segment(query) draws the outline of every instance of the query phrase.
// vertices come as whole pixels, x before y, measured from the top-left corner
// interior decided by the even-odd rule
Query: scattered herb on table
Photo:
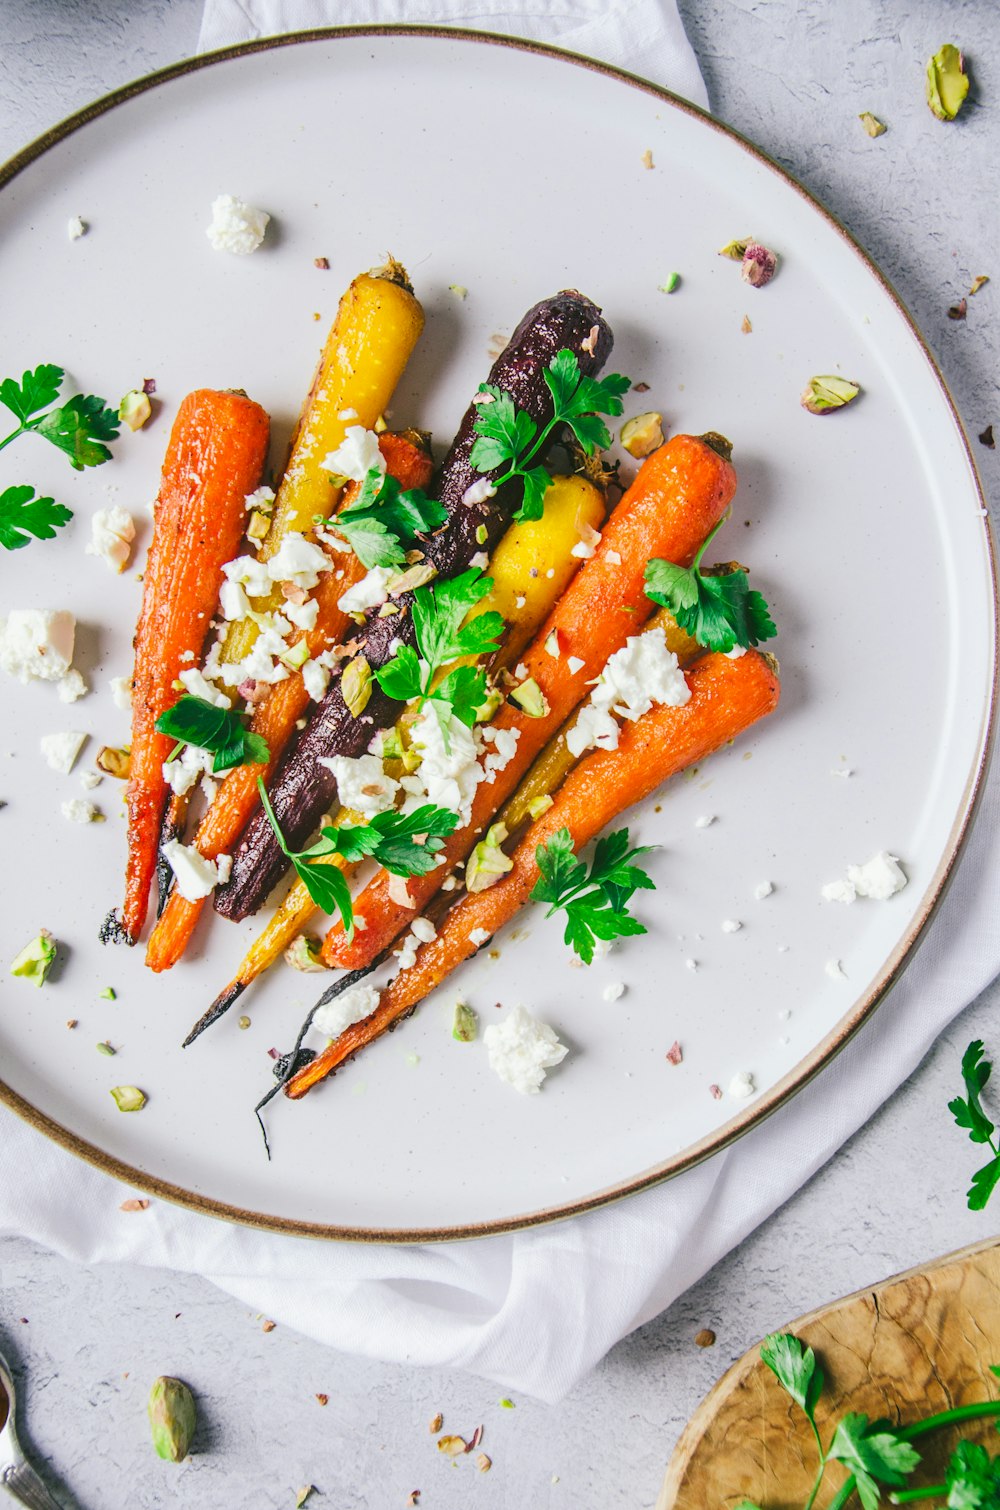
[[[367,475],[357,498],[332,521],[332,527],[347,540],[363,565],[369,568],[399,566],[405,562],[407,549],[415,545],[418,537],[437,529],[445,523],[447,514],[442,504],[431,499],[419,488],[403,491],[396,479],[372,469]]]
[[[539,425],[526,412],[517,409],[511,395],[491,383],[481,385],[475,428],[477,438],[470,455],[472,465],[483,474],[505,468],[492,484],[496,488],[520,478],[524,491],[522,503],[513,516],[516,521],[542,518],[545,494],[552,480],[545,466],[533,465],[557,426],[567,424],[587,457],[611,444],[611,436],[601,415],[618,416],[622,414],[622,397],[629,389],[632,381],[618,373],[599,379],[581,374],[577,355],[564,347],[542,373],[553,399],[553,416],[545,425]]]
[[[864,1510],[876,1510],[881,1502],[880,1484],[890,1487],[889,1502],[895,1505],[945,1498],[948,1510],[1000,1510],[1000,1458],[994,1460],[984,1448],[963,1439],[950,1457],[944,1483],[915,1489],[905,1489],[906,1478],[918,1465],[921,1458],[911,1442],[934,1431],[970,1420],[1000,1416],[1000,1400],[963,1405],[933,1414],[909,1426],[895,1427],[883,1420],[872,1422],[864,1413],[848,1412],[837,1421],[826,1448],[814,1416],[825,1382],[813,1351],[792,1334],[775,1334],[767,1338],[760,1348],[760,1357],[808,1419],[817,1447],[820,1464],[803,1510],[812,1510],[830,1463],[839,1462],[850,1474],[826,1505],[828,1510],[842,1510],[856,1492]],[[756,1503],[744,1497],[733,1510],[762,1510]],[[1000,1366],[990,1365],[990,1372],[1000,1376]]]
[[[0,403],[10,411],[19,422],[17,428],[0,441],[0,451],[24,433],[32,432],[42,436],[66,454],[75,470],[102,464],[112,457],[105,442],[116,439],[119,433],[119,416],[99,396],[77,394],[61,405],[56,405],[65,376],[64,370],[52,364],[43,364],[30,371],[24,372],[20,381],[8,377],[0,383]]]
[[[422,586],[415,590],[411,609],[417,648],[403,645],[394,658],[374,673],[385,693],[403,702],[431,701],[439,715],[449,713],[470,728],[488,693],[485,673],[471,666],[457,666],[434,687],[435,674],[444,666],[458,658],[494,653],[505,624],[499,612],[484,612],[463,625],[468,612],[493,588],[493,581],[474,568],[455,577]]]
[[[702,571],[701,562],[707,548],[724,521],[720,522],[702,545],[690,569],[659,559],[649,560],[645,573],[647,598],[671,610],[681,628],[710,650],[727,653],[737,647],[748,648],[773,637],[776,631],[767,603],[758,591],[750,589],[745,569],[737,566]]]
[[[546,917],[561,909],[566,911],[565,941],[588,966],[593,960],[595,940],[611,941],[619,937],[645,934],[646,927],[628,913],[628,902],[637,889],[655,889],[655,882],[638,866],[631,863],[637,856],[649,852],[652,846],[629,847],[629,830],[623,829],[597,840],[590,867],[576,857],[569,828],[562,828],[545,844],[536,848],[536,860],[541,876],[530,894],[532,900],[549,904]]]
[[[981,1040],[975,1040],[967,1046],[962,1059],[961,1071],[966,1089],[966,1098],[957,1097],[948,1103],[948,1108],[959,1127],[967,1131],[970,1141],[980,1145],[987,1144],[993,1156],[991,1160],[972,1175],[972,1184],[967,1195],[968,1208],[972,1210],[983,1210],[1000,1179],[1000,1148],[994,1136],[997,1129],[982,1107],[981,1094],[991,1075],[992,1063],[984,1059],[984,1046]]]
[[[177,740],[177,744],[168,759],[173,760],[187,744],[209,751],[214,755],[213,772],[220,773],[245,763],[266,763],[270,758],[269,748],[262,736],[245,727],[246,714],[240,710],[220,708],[197,696],[185,694],[156,720],[155,731]]]
[[[261,802],[284,854],[289,858],[316,905],[328,914],[339,915],[348,934],[353,934],[353,910],[350,888],[339,866],[322,862],[338,856],[350,864],[370,857],[390,873],[401,876],[424,875],[435,867],[444,837],[452,833],[458,822],[457,813],[428,803],[407,814],[390,810],[376,815],[365,825],[324,826],[319,840],[305,851],[293,852],[286,845],[262,781],[258,780]]]

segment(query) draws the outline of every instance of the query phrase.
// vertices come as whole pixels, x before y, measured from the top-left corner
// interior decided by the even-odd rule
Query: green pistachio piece
[[[478,1017],[475,1011],[464,1002],[459,1001],[455,1004],[452,1031],[452,1036],[456,1041],[467,1043],[474,1041],[478,1034]]]
[[[300,669],[309,658],[309,648],[305,639],[298,641],[281,654],[279,658],[285,665],[294,670]]]
[[[151,406],[149,398],[145,393],[139,390],[131,390],[125,394],[120,403],[118,414],[119,420],[134,432],[142,428],[151,415]]]
[[[623,448],[636,459],[643,459],[663,444],[662,415],[653,410],[634,417],[626,422],[621,429],[620,438]]]
[[[475,536],[477,544],[482,545],[486,545],[488,538],[488,530],[484,523],[476,528]]]
[[[490,827],[484,838],[474,846],[466,865],[465,884],[468,892],[480,892],[493,885],[513,868],[513,860],[504,853],[501,847],[509,834],[504,824],[498,823]]]
[[[542,718],[548,713],[549,707],[540,687],[535,679],[531,678],[522,682],[511,691],[509,699],[520,707],[529,718]]]
[[[145,1093],[136,1086],[124,1085],[111,1088],[110,1092],[119,1110],[123,1112],[134,1112],[140,1110],[147,1103]]]
[[[478,705],[475,711],[475,723],[489,723],[495,715],[503,701],[502,693],[496,687],[488,687],[487,691],[482,703]]]
[[[296,1493],[295,1502],[295,1510],[302,1510],[302,1508],[313,1493],[314,1486],[310,1485],[306,1485],[299,1488]]]
[[[39,989],[45,982],[56,957],[56,943],[49,931],[44,929],[18,953],[10,967],[10,973],[33,981]]]
[[[933,114],[942,121],[954,120],[964,103],[969,89],[969,79],[964,69],[964,58],[959,49],[950,43],[942,46],[928,61],[926,73],[926,95],[928,104]]]
[[[118,779],[128,779],[130,772],[130,750],[126,748],[119,748],[103,746],[98,753],[95,763],[99,769],[105,773]]]
[[[535,820],[551,808],[554,804],[554,800],[551,795],[545,794],[535,798],[528,804],[528,813],[532,820]]]
[[[671,294],[676,291],[679,286],[681,281],[680,276],[677,272],[671,272],[664,282],[658,286],[659,290],[666,294]]]
[[[865,131],[871,138],[877,138],[886,132],[887,128],[873,113],[866,111],[859,114],[858,118],[862,124]]]
[[[284,953],[285,961],[294,968],[305,973],[316,973],[324,971],[325,967],[320,958],[322,942],[318,936],[311,934],[302,934],[296,938]]]
[[[255,540],[264,540],[270,528],[270,516],[256,508],[252,513],[247,530],[248,538]],[[318,516],[321,524],[327,522],[323,516]]]
[[[370,698],[372,691],[372,675],[370,666],[365,657],[361,655],[356,657],[345,667],[341,681],[341,692],[348,709],[353,716],[357,717],[362,713]]]
[[[192,1393],[184,1381],[170,1376],[159,1376],[151,1388],[147,1407],[155,1452],[161,1459],[180,1463],[187,1455],[196,1427],[196,1408]]]
[[[456,283],[449,285],[449,290],[457,297],[463,300],[467,297],[468,291],[467,287]]]
[[[101,1041],[96,1046],[98,1051],[106,1056],[113,1057],[117,1051],[108,1041]]]
[[[401,739],[397,729],[383,730],[381,737],[380,753],[383,760],[402,760],[404,751]]]
[[[102,990],[99,994],[100,999],[103,999],[113,1001],[117,999],[115,989],[108,987]]]
[[[835,375],[815,376],[810,380],[801,396],[801,403],[810,413],[820,415],[828,414],[849,404],[857,397],[860,391],[860,385]]]
[[[386,585],[391,596],[399,596],[405,592],[412,591],[432,580],[437,574],[437,569],[430,561],[422,561],[410,566],[404,571],[389,578]]]
[[[746,249],[753,241],[753,237],[748,237],[732,240],[719,249],[718,254],[733,260],[742,262]]]

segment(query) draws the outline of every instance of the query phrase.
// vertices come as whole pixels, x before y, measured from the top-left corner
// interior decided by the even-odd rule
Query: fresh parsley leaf
[[[541,518],[544,498],[551,481],[545,467],[532,466],[555,427],[564,424],[570,426],[586,456],[609,444],[611,437],[601,415],[621,415],[623,395],[630,387],[630,379],[615,373],[601,380],[581,374],[578,357],[566,347],[557,353],[542,374],[553,400],[553,416],[542,426],[516,407],[512,396],[495,385],[483,384],[480,391],[490,399],[478,405],[474,428],[477,438],[469,455],[473,466],[480,472],[500,472],[493,482],[497,487],[520,477],[525,493],[520,507],[513,517],[517,520]]]
[[[410,646],[403,645],[394,658],[375,672],[376,679],[388,695],[400,701],[407,702],[420,697],[423,684],[423,677],[420,661],[415,650]]]
[[[973,1174],[971,1186],[967,1194],[968,1209],[975,1211],[983,1210],[987,1204],[1000,1179],[1000,1157],[996,1157]]]
[[[155,721],[156,731],[176,740],[180,746],[188,744],[207,750],[214,754],[213,773],[220,773],[241,764],[266,763],[270,758],[269,748],[263,737],[245,727],[246,713],[218,707],[199,697],[185,694]]]
[[[855,1475],[858,1493],[865,1510],[877,1510],[880,1500],[879,1483],[898,1488],[905,1483],[905,1476],[919,1464],[920,1457],[915,1448],[884,1422],[870,1423],[866,1414],[850,1413],[839,1420],[826,1456],[828,1460],[840,1461]]]
[[[699,569],[702,558],[722,521],[703,543],[690,570],[657,558],[648,561],[645,571],[646,596],[673,613],[680,627],[710,650],[727,653],[738,646],[749,648],[773,637],[776,631],[767,603],[759,592],[750,589],[746,573],[741,567],[716,573]]]
[[[487,696],[487,680],[484,672],[468,665],[453,668],[433,692],[433,700],[447,705],[452,715],[469,728],[475,724],[477,714]]]
[[[55,402],[58,395],[65,375],[63,369],[53,364],[41,364],[33,370],[25,371],[19,384],[15,379],[7,378],[0,385],[0,400],[24,426],[31,416]]]
[[[654,889],[654,882],[641,868],[631,863],[636,856],[649,852],[650,846],[630,848],[628,830],[621,830],[599,841],[589,868],[575,856],[572,837],[568,828],[562,828],[546,844],[536,847],[536,862],[540,875],[530,895],[531,899],[548,904],[547,917],[561,909],[566,911],[564,939],[587,965],[593,961],[595,940],[610,941],[618,937],[643,934],[647,929],[626,911],[627,902],[636,889]]]
[[[473,568],[453,578],[435,581],[415,589],[411,608],[418,651],[404,645],[393,659],[374,674],[386,693],[402,701],[431,700],[444,721],[448,711],[469,727],[475,722],[475,714],[487,694],[485,673],[468,666],[456,667],[435,687],[436,674],[451,661],[495,652],[505,622],[496,611],[479,614],[467,624],[462,624],[471,609],[491,590],[493,582]],[[441,726],[446,734],[446,721]]]
[[[335,529],[346,538],[364,565],[369,568],[403,565],[407,549],[413,546],[417,538],[438,528],[446,521],[446,510],[439,502],[429,499],[421,489],[402,490],[397,479],[373,469],[367,474],[358,498],[339,513],[333,523]]]
[[[54,538],[57,529],[65,525],[73,516],[69,509],[55,502],[51,497],[36,496],[31,485],[9,486],[0,496],[0,545],[9,550],[15,550],[27,545],[32,537],[43,540]]]
[[[947,1492],[947,1510],[1000,1510],[1000,1457],[992,1457],[984,1446],[963,1439],[958,1444],[949,1461],[945,1477]]]
[[[806,1349],[800,1340],[792,1334],[772,1334],[766,1338],[760,1349],[761,1359],[775,1375],[782,1386],[814,1424],[815,1409],[824,1385],[824,1376],[817,1364],[812,1347]]]
[[[1000,1179],[1000,1149],[994,1137],[996,1129],[982,1106],[981,1095],[992,1073],[992,1063],[984,1058],[984,1046],[981,1040],[973,1040],[963,1054],[961,1070],[968,1098],[956,1097],[947,1104],[957,1125],[968,1133],[970,1141],[978,1145],[987,1144],[995,1157],[973,1174],[971,1187],[967,1193],[968,1209],[978,1211],[984,1209]]]
[[[86,467],[99,465],[111,458],[111,453],[103,442],[115,439],[119,433],[119,420],[116,412],[105,405],[104,400],[96,396],[76,395],[60,408],[50,410],[39,420],[32,420],[27,427],[42,435],[68,456],[74,469],[82,470]]]

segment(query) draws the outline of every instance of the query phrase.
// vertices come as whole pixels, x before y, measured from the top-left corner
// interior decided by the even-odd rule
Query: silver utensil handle
[[[0,1482],[15,1499],[30,1510],[62,1510],[37,1474],[25,1460],[19,1463],[7,1465],[0,1474]]]

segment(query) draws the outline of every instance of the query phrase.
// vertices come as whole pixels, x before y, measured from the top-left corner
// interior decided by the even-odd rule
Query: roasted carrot
[[[171,434],[154,511],[154,531],[145,572],[142,604],[136,636],[130,776],[128,788],[128,857],[125,900],[119,936],[134,944],[144,924],[156,862],[160,826],[169,791],[161,770],[173,742],[153,729],[156,720],[177,698],[174,682],[189,660],[200,657],[223,578],[222,566],[236,554],[246,525],[245,496],[258,486],[268,451],[269,422],[266,412],[242,393],[197,390],[182,401]]]
[[[309,531],[316,516],[328,517],[338,504],[341,490],[324,464],[327,456],[341,444],[349,425],[371,429],[388,404],[422,330],[425,318],[402,266],[391,260],[386,267],[356,277],[342,298],[297,427],[275,501],[269,529],[260,549],[261,560],[274,556],[290,533]],[[250,619],[235,622],[227,633],[222,658],[225,663],[238,662],[251,651],[259,627]],[[282,606],[278,588],[268,597],[255,599],[253,607],[261,612]]]
[[[604,517],[605,501],[601,488],[580,476],[556,477],[547,495],[543,518],[511,525],[488,563],[493,589],[478,605],[474,613],[494,610],[513,622],[492,665],[494,669],[515,664],[528,640],[544,620],[582,561],[571,554],[584,529],[597,527]],[[249,949],[232,980],[216,999],[188,1037],[187,1044],[228,1009],[266,968],[275,962],[318,911],[301,879],[295,881],[277,912]],[[180,898],[168,906],[168,912],[181,910]],[[404,728],[405,714],[398,727]]]
[[[236,766],[224,779],[192,842],[200,853],[213,860],[229,849],[241,832],[258,802],[257,777],[267,781],[310,700],[300,671],[271,687],[266,698],[254,706],[249,728],[263,737],[271,754],[268,763]],[[315,628],[290,636],[290,644],[304,638],[312,657],[342,640],[351,621],[338,606],[339,599],[366,571],[353,551],[338,558],[338,570],[322,574],[313,595],[319,606]],[[147,944],[146,964],[156,972],[171,968],[182,955],[204,906],[204,900],[188,901],[174,888]],[[427,486],[433,467],[428,451],[415,439],[385,431],[378,440],[388,471],[407,489]],[[344,507],[351,502],[359,487],[355,483],[344,491]]]
[[[471,822],[444,841],[442,864],[427,876],[412,878],[407,887],[418,913],[458,862],[465,858],[496,812],[511,795],[535,758],[588,693],[588,684],[600,674],[609,657],[640,629],[655,607],[645,594],[644,571],[651,556],[687,565],[732,500],[737,482],[728,444],[716,435],[699,438],[678,434],[650,456],[608,520],[593,556],[584,564],[523,657],[528,677],[538,684],[549,710],[543,717],[531,718],[508,700],[494,719],[494,727],[518,730],[517,752],[490,784],[480,783],[473,799]],[[410,922],[414,913],[390,899],[388,874],[381,870],[355,901],[355,912],[366,924],[350,940],[338,924],[331,929],[324,942],[323,959],[330,967],[360,968],[374,960]],[[558,658],[548,651],[557,644]]]
[[[413,964],[400,972],[382,991],[379,1004],[371,1015],[349,1028],[291,1078],[285,1092],[295,1100],[418,1004],[479,947],[472,938],[491,938],[526,903],[539,875],[535,852],[561,829],[568,829],[577,852],[626,809],[646,797],[671,776],[703,759],[775,709],[780,691],[776,662],[770,657],[752,650],[735,660],[716,653],[704,656],[687,674],[691,700],[681,707],[658,705],[635,722],[623,726],[617,750],[595,750],[570,774],[551,807],[531,827],[512,855],[514,869],[485,891],[466,894],[446,916],[433,940],[420,946]]]

